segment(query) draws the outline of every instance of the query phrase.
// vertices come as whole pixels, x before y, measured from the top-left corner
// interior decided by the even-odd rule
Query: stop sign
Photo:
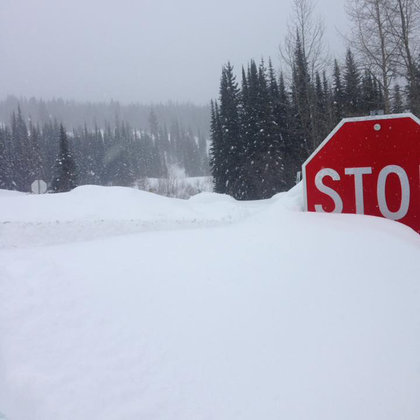
[[[420,233],[420,120],[411,114],[398,114],[381,116],[343,119],[339,124],[307,160],[303,165],[302,169],[306,210],[320,212],[353,213],[384,217],[404,223]]]

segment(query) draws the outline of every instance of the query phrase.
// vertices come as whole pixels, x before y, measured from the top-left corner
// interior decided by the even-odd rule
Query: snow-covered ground
[[[123,419],[308,420],[418,420],[420,416],[420,236],[406,226],[383,219],[350,215],[304,214],[300,187],[261,202],[238,202],[228,197],[205,192],[187,200],[171,199],[128,188],[88,186],[63,194],[35,196],[0,190],[0,412],[9,420]]]

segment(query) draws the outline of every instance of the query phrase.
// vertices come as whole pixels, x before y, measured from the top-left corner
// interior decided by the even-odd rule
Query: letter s
[[[341,213],[343,209],[343,204],[342,200],[340,196],[336,191],[329,187],[324,184],[323,181],[324,177],[329,177],[336,181],[340,180],[339,174],[334,170],[330,168],[324,168],[317,173],[315,177],[315,184],[319,191],[329,196],[333,201],[335,206],[332,212],[337,213]],[[316,212],[326,213],[321,204],[316,204],[315,207]]]

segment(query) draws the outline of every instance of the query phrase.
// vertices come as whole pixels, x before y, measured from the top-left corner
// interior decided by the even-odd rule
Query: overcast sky
[[[189,101],[202,104],[217,96],[221,66],[230,59],[237,69],[252,58],[258,60],[271,56],[275,67],[280,65],[278,47],[284,36],[291,11],[291,0],[72,0],[0,0],[0,97],[10,94],[48,98],[61,96],[70,99],[96,101],[114,99],[123,102],[144,102]],[[333,52],[340,54],[344,46],[336,29],[345,29],[347,22],[344,11],[344,0],[317,0],[317,13],[324,18],[327,30],[326,40]]]

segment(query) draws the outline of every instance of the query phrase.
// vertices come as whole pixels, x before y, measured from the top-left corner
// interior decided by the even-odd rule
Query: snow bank
[[[17,191],[7,190],[0,189],[0,198],[9,198],[13,196],[17,197],[18,196],[23,196],[28,194],[21,192]]]
[[[25,194],[0,190],[0,248],[55,244],[94,239],[137,232],[199,227],[204,226],[212,226],[240,220],[262,209],[261,204],[257,202],[253,203],[238,202],[220,195],[209,193],[199,194],[189,201],[164,197],[156,194],[124,187],[81,186],[68,193],[40,195]]]
[[[70,235],[62,245],[2,249],[0,253],[0,410],[10,420],[130,419],[307,420],[387,420],[420,418],[420,242],[418,234],[401,224],[371,217],[302,213],[299,188],[260,202],[238,203],[228,197],[205,193],[184,202],[124,189],[86,187],[63,195],[8,197],[1,196],[1,220],[13,218],[16,231],[37,220],[32,211],[45,209],[55,222],[85,220],[86,226],[106,217],[115,222],[149,217],[200,218],[196,228],[161,229],[75,243]],[[217,226],[205,225],[209,219],[221,221]],[[23,208],[17,216],[18,201]],[[44,213],[41,220],[49,221]]]
[[[147,192],[125,187],[106,187],[89,185],[76,188],[68,193],[37,195],[19,193],[0,190],[0,199],[8,201],[0,204],[0,220],[4,222],[49,222],[54,221],[65,222],[79,220],[89,221],[106,220],[139,220],[146,221],[189,220],[200,218],[214,220],[228,220],[234,218],[235,213],[250,206],[246,203],[240,203],[212,193],[202,193],[190,201],[170,198]],[[223,211],[214,213],[211,208],[223,206]],[[208,197],[210,194],[211,200],[206,200],[206,206],[202,205],[203,200],[198,197]]]

